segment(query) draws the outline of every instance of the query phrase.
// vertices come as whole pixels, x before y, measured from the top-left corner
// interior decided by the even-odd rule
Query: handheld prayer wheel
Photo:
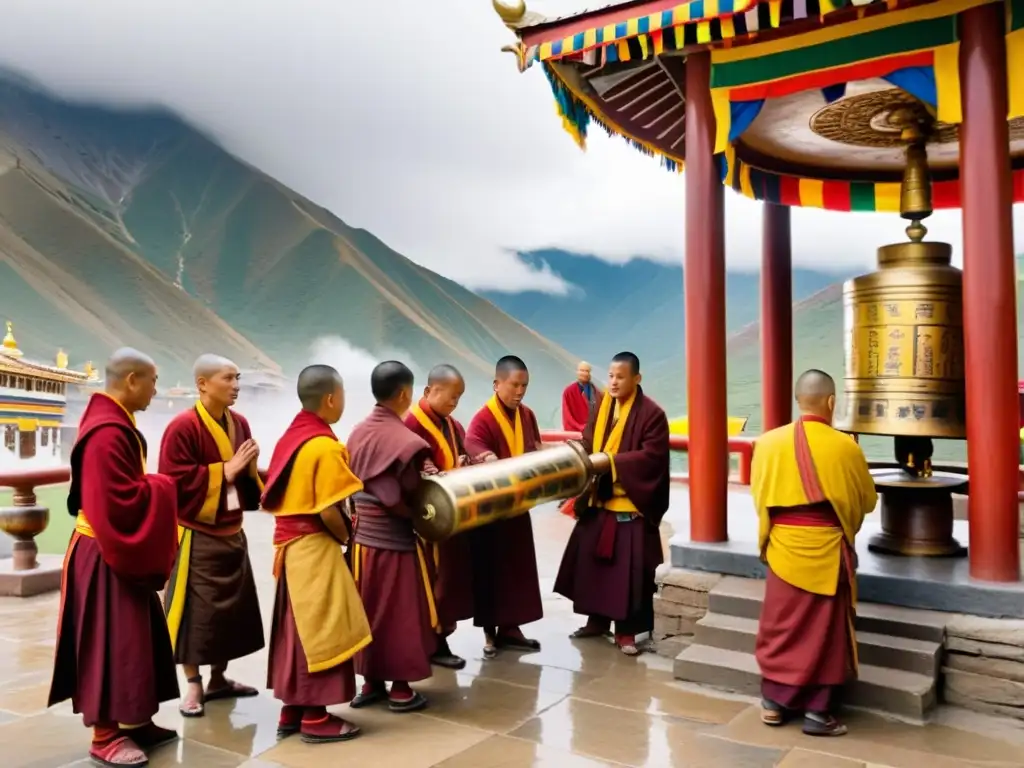
[[[417,533],[427,541],[436,542],[465,531],[524,513],[543,503],[577,496],[585,491],[594,472],[590,459],[580,444],[572,442],[507,459],[484,463],[423,479],[419,489],[413,520]]]

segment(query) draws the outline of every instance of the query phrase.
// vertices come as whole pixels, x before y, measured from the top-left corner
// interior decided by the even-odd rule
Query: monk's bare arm
[[[320,513],[320,517],[330,534],[342,544],[347,543],[350,535],[349,528],[344,514],[338,506],[331,506]]]

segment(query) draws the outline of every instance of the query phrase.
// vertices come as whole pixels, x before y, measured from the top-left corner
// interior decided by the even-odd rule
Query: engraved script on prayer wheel
[[[901,194],[901,215],[913,222],[906,230],[912,241],[878,248],[878,271],[846,281],[843,291],[846,341],[845,412],[837,420],[838,428],[855,434],[960,438],[966,437],[964,362],[962,322],[962,274],[951,263],[952,247],[946,243],[921,241],[927,231],[920,221],[931,213],[930,186],[923,147],[909,146]]]
[[[582,446],[576,443],[569,443],[507,459],[490,462],[423,479],[420,486],[413,519],[416,530],[422,538],[430,542],[442,541],[455,534],[529,511],[533,507],[554,500],[571,498],[580,494],[586,489],[592,474],[591,462]]]

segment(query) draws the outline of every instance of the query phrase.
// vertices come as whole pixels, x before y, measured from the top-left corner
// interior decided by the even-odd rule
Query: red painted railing
[[[742,485],[750,485],[750,473],[753,454],[756,441],[756,437],[742,437],[737,436],[728,438],[728,447],[730,455],[738,455],[739,459],[738,477],[735,481]],[[557,443],[572,439],[580,439],[580,433],[554,430],[543,430],[541,434],[542,440],[547,443]],[[670,447],[672,451],[688,453],[689,447],[689,437],[675,435],[670,437]],[[688,482],[688,473],[674,473],[672,477],[673,481],[682,482]]]

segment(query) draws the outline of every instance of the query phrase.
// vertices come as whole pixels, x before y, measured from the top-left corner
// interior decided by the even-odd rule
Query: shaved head
[[[125,347],[114,352],[107,362],[105,370],[107,387],[117,386],[124,383],[130,374],[140,374],[155,371],[156,367],[155,361],[149,356],[133,348]]]
[[[193,366],[193,376],[195,380],[202,378],[209,378],[226,368],[232,368],[237,370],[238,366],[234,362],[227,358],[219,355],[206,353],[197,358]]]
[[[449,364],[440,364],[435,366],[430,370],[428,375],[427,386],[433,386],[460,381],[464,381],[462,374],[453,366]]]
[[[155,361],[147,355],[135,349],[126,347],[117,350],[109,359],[105,367],[106,382],[105,391],[131,413],[145,410],[156,393],[157,371]]]
[[[501,380],[505,379],[514,373],[527,372],[527,367],[525,363],[520,357],[509,355],[499,359],[496,365],[495,374],[496,379]]]
[[[334,393],[338,389],[343,387],[343,381],[339,372],[333,367],[326,365],[311,365],[302,370],[299,375],[297,385],[297,393],[303,410],[313,412],[319,411],[325,397]]]
[[[836,389],[834,380],[829,374],[817,369],[810,369],[801,374],[798,378],[795,387],[795,399],[801,414],[816,416],[825,419],[831,424],[833,418],[836,402]]]

